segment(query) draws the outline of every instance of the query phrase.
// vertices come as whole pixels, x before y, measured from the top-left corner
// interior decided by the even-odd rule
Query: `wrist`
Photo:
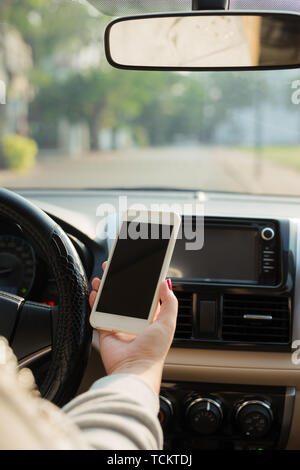
[[[159,395],[161,383],[163,368],[163,362],[159,363],[158,362],[144,361],[138,361],[132,364],[123,364],[115,368],[109,372],[109,375],[122,374],[129,374],[137,376],[143,380]]]

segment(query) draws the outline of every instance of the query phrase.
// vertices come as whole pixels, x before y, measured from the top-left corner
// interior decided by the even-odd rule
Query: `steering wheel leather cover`
[[[90,311],[88,299],[89,288],[85,272],[80,259],[73,245],[63,230],[44,212],[22,197],[11,191],[0,187],[0,217],[8,218],[15,223],[20,225],[32,242],[40,251],[44,259],[52,269],[56,283],[59,301],[57,309],[52,321],[52,347],[51,362],[45,378],[39,389],[42,396],[61,406],[70,400],[74,395],[80,384],[86,365],[90,348],[92,332],[89,322],[89,315]]]

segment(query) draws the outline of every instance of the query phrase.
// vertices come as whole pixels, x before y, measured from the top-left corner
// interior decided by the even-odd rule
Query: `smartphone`
[[[116,238],[113,244],[90,318],[90,323],[94,328],[112,331],[121,331],[136,334],[140,333],[152,320],[159,301],[159,291],[162,282],[166,277],[181,223],[181,217],[174,212],[138,211],[129,210],[123,215]]]

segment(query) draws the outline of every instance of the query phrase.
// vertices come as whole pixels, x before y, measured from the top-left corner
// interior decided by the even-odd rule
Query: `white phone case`
[[[120,331],[134,334],[138,334],[144,329],[147,324],[151,323],[159,300],[159,292],[161,283],[166,277],[178,234],[181,222],[181,218],[177,213],[171,212],[138,211],[138,217],[136,211],[128,211],[123,214],[119,227],[117,235],[115,239],[109,256],[107,265],[103,275],[102,281],[90,316],[90,323],[93,328],[111,331]],[[105,281],[118,239],[122,224],[127,221],[131,221],[149,223],[149,221],[165,220],[169,220],[169,225],[173,225],[173,229],[171,234],[163,263],[150,310],[147,319],[140,319],[116,314],[112,314],[104,312],[99,312],[96,310]]]

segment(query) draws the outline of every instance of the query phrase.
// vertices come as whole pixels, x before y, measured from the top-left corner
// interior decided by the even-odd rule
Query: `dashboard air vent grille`
[[[188,292],[174,291],[175,294],[178,300],[178,316],[176,330],[175,335],[175,339],[189,339],[192,337],[193,313],[193,292]]]
[[[251,296],[225,295],[223,301],[223,317],[222,338],[226,341],[232,341],[254,343],[279,343],[284,344],[289,342],[290,338],[290,314],[289,299],[285,297]]]

